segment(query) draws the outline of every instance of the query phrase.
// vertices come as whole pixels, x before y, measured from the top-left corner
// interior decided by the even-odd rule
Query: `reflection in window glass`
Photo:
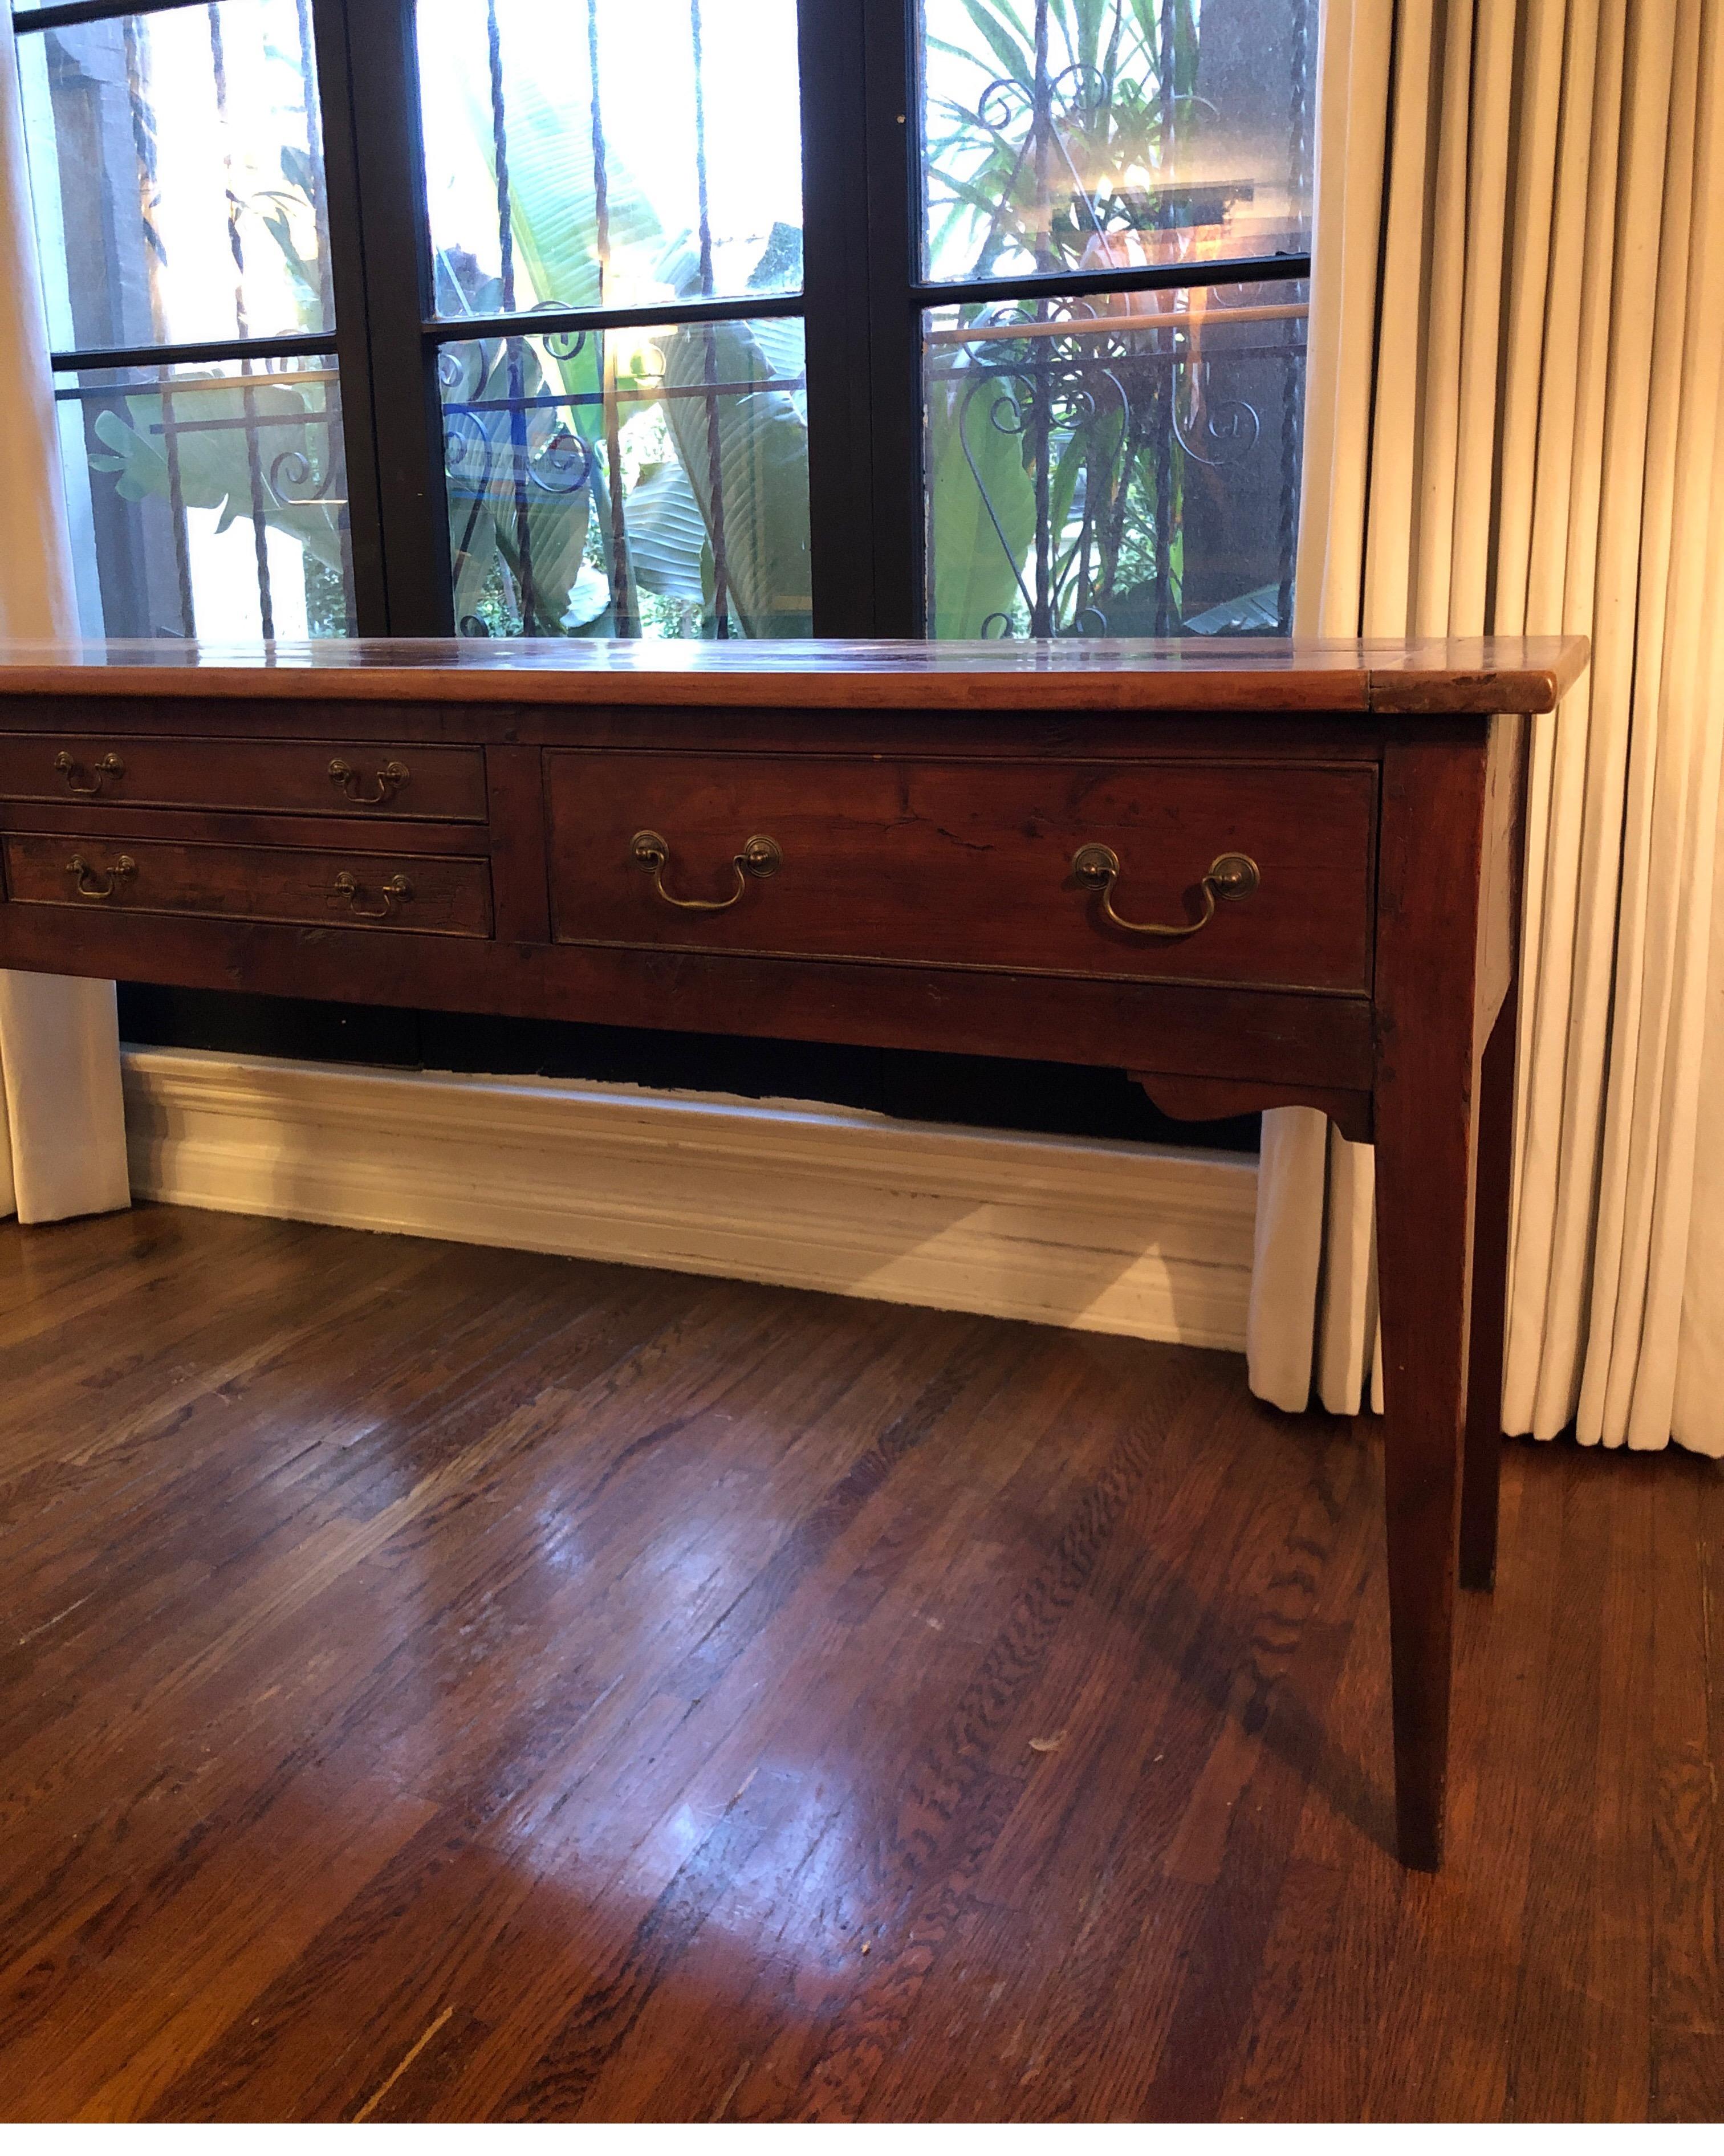
[[[547,307],[638,307],[702,296],[793,292],[801,287],[800,126],[796,0],[419,0],[418,18],[426,176],[439,315],[449,319]]]
[[[84,372],[59,378],[56,388],[83,634],[97,637],[201,636],[217,639],[346,635],[351,619],[347,505],[334,357],[302,360]]]
[[[812,624],[803,325],[797,320],[770,320],[466,341],[445,346],[439,355],[457,626],[462,634],[680,638],[808,635]]]
[[[33,194],[54,348],[112,348],[322,331],[333,328],[321,135],[313,61],[299,0],[218,0],[220,3],[79,23],[20,36],[18,45]]]
[[[1310,110],[1316,55],[1316,0],[921,0],[925,264],[934,280],[1129,269],[1168,262],[1306,251],[1309,243],[1311,190]]]
[[[929,634],[939,636],[1275,634],[1290,630],[1301,451],[1306,286],[1282,283],[941,308],[925,318]]]

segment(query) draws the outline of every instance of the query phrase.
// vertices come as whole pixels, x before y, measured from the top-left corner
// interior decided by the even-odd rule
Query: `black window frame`
[[[926,525],[921,380],[925,310],[1022,298],[1075,298],[1309,279],[1308,253],[1093,272],[934,282],[921,275],[921,140],[916,0],[798,0],[804,198],[804,282],[801,293],[620,309],[534,311],[531,334],[788,315],[805,322],[814,634],[838,638],[916,637],[924,630]],[[359,635],[445,636],[455,634],[437,357],[440,346],[481,335],[522,335],[524,317],[438,320],[432,302],[432,261],[421,136],[413,0],[309,0],[323,140],[334,332],[54,352],[54,372],[336,353],[348,486],[354,631]],[[13,15],[19,38],[84,23],[183,9],[200,0],[67,0]],[[418,403],[398,394],[404,381],[420,384]]]

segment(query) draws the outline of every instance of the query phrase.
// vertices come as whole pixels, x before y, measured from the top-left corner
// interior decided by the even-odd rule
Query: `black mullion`
[[[33,11],[13,12],[13,24],[16,34],[46,31],[128,17],[167,12],[198,4],[198,0],[62,0],[62,3]]]
[[[866,192],[856,179],[866,168],[865,75],[866,0],[802,0],[798,9],[803,186],[805,331],[813,625],[817,635],[859,639],[876,634],[875,547],[873,533],[872,413],[870,395],[869,214]]]
[[[375,451],[384,619],[363,623],[368,631],[398,635],[449,635],[454,629],[436,346],[421,331],[431,308],[431,278],[412,0],[322,0],[345,18],[346,73],[340,120],[351,146],[368,352],[371,423]],[[336,125],[325,95],[326,133]]]
[[[324,147],[324,192],[328,237],[341,430],[348,499],[348,538],[354,596],[355,629],[362,635],[385,633],[388,619],[376,435],[372,353],[344,0],[311,0],[312,27]]]
[[[1231,285],[1301,281],[1311,276],[1310,254],[1282,255],[1195,261],[1096,272],[1049,272],[1010,280],[967,280],[947,284],[916,284],[911,287],[911,300],[919,309],[1020,299],[1057,299]]]
[[[94,347],[51,352],[50,367],[55,372],[209,363],[248,357],[254,359],[319,356],[336,352],[336,338],[333,333],[294,333],[267,338],[234,338],[183,344],[153,344],[125,347]]]
[[[868,357],[872,423],[870,442],[870,526],[874,560],[875,635],[912,636],[921,633],[925,619],[925,456],[920,308],[905,304],[917,287],[921,249],[916,208],[920,132],[913,0],[869,0],[864,78],[869,242],[865,269],[870,326]]]
[[[803,314],[806,302],[802,294],[772,295],[745,293],[708,301],[673,301],[634,307],[575,309],[537,308],[490,316],[431,318],[421,324],[423,336],[435,343],[560,334],[568,332],[793,317]]]

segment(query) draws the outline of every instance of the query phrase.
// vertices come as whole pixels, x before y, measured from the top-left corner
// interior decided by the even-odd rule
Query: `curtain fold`
[[[1583,632],[1593,639],[1591,675],[1533,734],[1505,1426],[1548,1438],[1572,1423],[1583,1441],[1653,1449],[1670,1440],[1724,1455],[1718,1334],[1724,1333],[1724,1029],[1717,871],[1724,642],[1706,597],[1724,568],[1721,352],[1724,354],[1724,0],[1328,0],[1321,78],[1308,439],[1296,625],[1305,634]],[[1302,1110],[1267,1117],[1249,1348],[1253,1387],[1280,1405],[1357,1411],[1375,1367],[1371,1160]]]
[[[0,973],[0,1211],[33,1223],[123,1207],[130,1204],[114,987],[108,983]],[[0,638],[77,634],[44,321],[31,222],[10,10],[0,13],[0,409],[6,418],[0,459]]]

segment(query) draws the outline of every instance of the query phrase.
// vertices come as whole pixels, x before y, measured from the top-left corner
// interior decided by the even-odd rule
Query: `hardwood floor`
[[[1724,2109],[1717,1789],[1724,1736],[1724,1480],[1711,1462],[1509,1447],[1498,1590],[1464,1598],[1449,1870],[1434,1879],[1400,1871],[1391,1844],[1380,1461],[1367,1430],[1257,1407],[1233,1358],[785,1291],[166,1209],[0,1237],[0,2116],[15,2118],[1718,2118]]]

